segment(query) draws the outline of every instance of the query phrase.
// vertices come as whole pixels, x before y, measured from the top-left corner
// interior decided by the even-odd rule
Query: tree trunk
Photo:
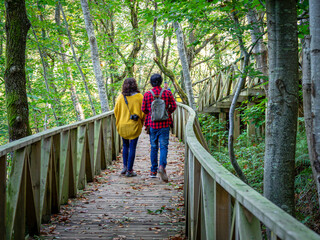
[[[6,63],[4,77],[5,83],[7,114],[8,118],[9,138],[9,142],[22,138],[31,134],[31,130],[29,124],[29,113],[27,96],[26,91],[25,60],[26,41],[27,33],[31,25],[27,17],[25,5],[25,0],[5,0],[6,14],[6,34],[7,38],[6,45]]]
[[[253,49],[253,53],[256,61],[257,67],[257,68],[263,75],[264,76],[268,76],[267,55],[267,51],[264,45],[262,37],[263,33],[258,25],[257,15],[255,9],[248,8],[248,12],[247,16],[248,24],[252,27],[250,31],[251,39],[252,44],[256,44],[255,45]],[[268,86],[269,85],[265,84],[263,86],[266,94],[267,96],[268,90]],[[263,83],[264,83],[268,82],[264,79],[261,79]]]
[[[62,5],[59,3],[60,5],[60,9],[65,22],[66,28],[68,35],[69,42],[72,52],[74,60],[77,66],[81,76],[82,80],[84,84],[85,88],[88,98],[91,108],[93,115],[96,115],[95,107],[94,107],[90,92],[90,91],[87,84],[86,79],[83,72],[81,67],[80,65],[74,49],[71,35],[66,17],[64,13]]]
[[[313,116],[312,123],[313,127],[312,131],[312,141],[311,139],[313,145],[311,162],[315,180],[317,185],[318,195],[320,195],[319,184],[320,186],[320,90],[320,69],[319,65],[320,61],[320,2],[317,0],[309,0],[310,27],[310,31],[311,39],[310,48],[311,70],[311,84],[312,118]],[[319,202],[320,205],[320,199]]]
[[[90,13],[87,0],[81,0],[81,4],[84,16],[85,23],[89,41],[91,50],[91,55],[93,67],[99,94],[100,103],[102,112],[106,112],[109,111],[109,106],[108,99],[105,87],[103,76],[101,69],[99,57],[97,41],[95,35],[93,25],[91,19]]]
[[[249,59],[250,57],[248,53],[246,51],[245,56],[245,57],[242,68],[241,67],[242,73],[238,81],[237,89],[233,95],[232,103],[231,103],[229,111],[229,124],[228,143],[229,157],[232,165],[240,179],[246,183],[248,183],[248,181],[237,162],[234,151],[234,144],[233,146],[234,138],[234,119],[236,104],[237,104],[240,93],[244,85],[247,75],[246,69],[249,63]]]
[[[175,21],[174,23],[174,27],[176,31],[177,40],[177,44],[181,63],[183,72],[183,76],[186,90],[188,98],[189,106],[194,109],[195,109],[195,104],[193,92],[191,79],[190,74],[188,61],[185,49],[184,39],[183,37],[183,33],[180,25],[179,22]]]
[[[60,47],[61,56],[63,64],[63,65],[68,65],[66,71],[64,72],[66,72],[65,77],[66,75],[66,81],[69,82],[69,86],[71,95],[71,99],[75,110],[76,112],[78,121],[84,120],[85,118],[84,113],[77,94],[75,86],[73,84],[73,78],[71,69],[69,65],[68,64],[68,60],[66,58],[64,54],[66,52],[65,50],[65,46],[63,41],[59,36],[58,39]],[[60,18],[60,8],[59,4],[57,4],[56,9],[55,20],[57,25],[59,26],[61,25]]]
[[[176,78],[174,73],[169,68],[165,67],[161,60],[161,57],[159,49],[157,44],[156,33],[157,22],[157,18],[154,18],[153,29],[153,35],[152,39],[154,50],[155,48],[156,57],[154,58],[154,62],[158,65],[159,69],[167,76],[168,76],[172,83],[176,91],[180,97],[183,103],[188,104],[188,98],[187,96],[179,84]]]
[[[266,139],[264,171],[264,195],[273,202],[284,210],[293,215],[295,211],[294,194],[295,164],[295,156],[298,106],[298,56],[297,33],[297,24],[296,1],[292,0],[285,1],[279,0],[268,0],[267,5],[268,37],[269,69],[269,90],[268,94],[269,98],[267,110],[266,127]]]
[[[32,27],[33,34],[37,43],[37,45],[39,53],[43,68],[43,74],[46,88],[48,96],[48,98],[50,102],[48,105],[51,107],[54,118],[57,124],[57,125],[61,125],[61,124],[56,113],[55,102],[52,98],[51,96],[51,92],[48,81],[47,72],[47,65],[45,62],[45,60],[41,49],[38,40],[37,36],[33,28]]]

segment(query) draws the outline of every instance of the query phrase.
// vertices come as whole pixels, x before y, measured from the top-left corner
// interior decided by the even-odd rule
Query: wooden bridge
[[[56,213],[67,203],[69,198],[73,198],[90,187],[96,175],[101,176],[106,173],[100,171],[111,165],[118,155],[121,144],[120,139],[115,130],[113,111],[73,124],[46,131],[8,144],[0,147],[0,239],[25,239],[26,235],[39,234],[41,224],[49,221],[51,214]],[[186,222],[184,231],[189,239],[243,239],[262,239],[267,229],[271,230],[271,239],[294,239],[298,240],[307,239],[320,239],[320,236],[315,233],[273,204],[222,167],[206,150],[205,145],[195,113],[190,107],[179,104],[174,116],[174,135],[184,143],[184,207]],[[106,196],[102,194],[109,188],[130,188],[131,184],[118,186],[109,181],[110,185],[106,184],[101,185],[101,195],[95,195],[97,199],[104,199],[111,205],[115,205],[116,199],[115,194]],[[158,235],[147,235],[142,230],[127,239],[158,239],[169,238],[170,234]],[[112,232],[109,228],[109,235],[104,236],[98,233],[95,238],[106,239],[114,239]],[[9,157],[13,159],[9,177],[7,177],[8,167],[6,161]],[[153,188],[144,188],[142,192],[148,196],[158,195],[150,193]],[[161,220],[157,220],[158,214],[153,214],[152,218],[155,223],[159,222],[159,229]],[[177,188],[177,192],[168,193],[168,196],[180,195]],[[145,222],[141,221],[141,225],[135,225],[139,230]],[[173,227],[180,233],[179,224]],[[162,195],[164,202],[166,197]],[[92,220],[91,226],[95,224]],[[113,225],[111,220],[109,226]]]

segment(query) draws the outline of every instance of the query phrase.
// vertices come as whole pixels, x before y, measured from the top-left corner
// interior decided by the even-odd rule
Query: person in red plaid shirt
[[[167,158],[169,141],[169,137],[170,127],[173,123],[171,115],[176,109],[176,103],[172,94],[170,90],[164,90],[161,97],[165,102],[169,117],[167,120],[155,122],[151,120],[151,104],[154,99],[152,93],[149,91],[144,94],[142,106],[142,111],[147,114],[146,121],[145,125],[150,127],[150,137],[151,151],[150,155],[151,161],[151,170],[150,177],[155,178],[157,175],[157,171],[159,172],[162,180],[166,182],[169,181],[165,170],[167,163]],[[159,95],[162,89],[161,86],[163,80],[160,74],[153,74],[150,79],[150,82],[153,88],[152,90],[155,95]],[[160,145],[160,165],[158,170],[158,155],[159,143]]]

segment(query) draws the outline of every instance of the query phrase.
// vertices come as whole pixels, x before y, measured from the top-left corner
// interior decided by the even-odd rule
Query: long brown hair
[[[133,93],[140,93],[140,92],[138,88],[137,83],[135,79],[136,78],[129,78],[125,79],[123,84],[122,87],[122,94],[125,96],[129,96]]]

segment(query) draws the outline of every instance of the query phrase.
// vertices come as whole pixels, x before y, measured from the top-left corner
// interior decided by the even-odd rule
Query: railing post
[[[6,160],[6,155],[0,157],[0,200],[1,198],[0,205],[0,240],[4,240],[6,237],[6,177],[7,173]]]
[[[216,226],[216,239],[229,239],[230,234],[231,218],[231,206],[230,201],[231,203],[230,197],[227,191],[218,184],[216,182],[215,186],[216,190],[216,215],[215,219],[217,219]]]
[[[92,122],[88,124],[87,128],[88,144],[90,156],[90,160],[92,175],[92,179],[88,179],[88,182],[93,180],[95,166],[94,159],[94,122]]]
[[[69,194],[69,187],[70,183],[69,182],[70,178],[69,180],[70,165],[70,136],[70,131],[65,131],[60,134],[61,135],[60,160],[60,175],[59,173],[60,180],[59,178],[60,186],[59,185],[60,192],[59,194],[60,198],[60,203],[62,204],[66,204],[68,200]],[[50,183],[49,186],[51,185]]]
[[[17,237],[22,236],[20,232],[23,232],[23,236],[24,238],[25,226],[25,181],[25,156],[26,151],[25,147],[14,152],[13,163],[12,169],[10,175],[8,185],[8,192],[6,206],[6,239],[12,239],[12,234],[15,229],[14,238],[17,239],[23,239]],[[23,224],[20,229],[16,227],[16,223],[19,224]]]
[[[105,165],[107,166],[112,163],[112,133],[111,118],[109,115],[108,117],[103,119],[102,123],[103,141],[104,152],[105,160]]]
[[[256,218],[253,215],[240,205],[238,201],[236,201],[235,205],[236,211],[237,227],[240,235],[240,239],[253,240],[261,240],[262,238],[260,226],[260,221]]]
[[[100,132],[101,124],[101,120],[96,120],[94,123],[94,170],[95,168],[94,173],[95,175],[99,175],[101,172],[101,166],[102,168],[101,159],[102,156],[101,151],[101,145],[100,136],[101,130]]]
[[[188,219],[189,213],[189,175],[189,148],[187,143],[185,146],[185,151],[184,170],[184,203],[186,219],[185,226],[186,231],[186,236],[190,236],[188,235],[189,223]]]
[[[189,151],[189,157],[188,161],[189,169],[189,201],[188,205],[190,206],[190,212],[188,213],[189,217],[188,221],[190,223],[188,231],[190,239],[197,239],[197,234],[199,230],[201,230],[198,225],[199,219],[200,194],[201,183],[200,179],[200,175],[201,167],[199,163],[191,151],[190,149]]]
[[[181,107],[177,106],[177,108],[174,113],[174,134],[177,138],[178,136],[178,128],[179,124],[178,120],[179,122],[178,115],[178,109]]]
[[[86,162],[86,144],[87,140],[86,125],[83,125],[78,127],[77,136],[77,154],[76,181],[77,189],[84,189],[85,187],[86,181],[85,183],[85,178],[86,168],[85,170]]]
[[[27,219],[28,231],[32,234],[39,234],[41,221],[40,214],[40,190],[41,156],[41,140],[32,144],[30,148],[28,174],[30,178],[31,182],[27,186]]]
[[[205,225],[205,233],[206,239],[216,240],[216,226],[217,225],[216,218],[215,209],[216,211],[216,183],[212,177],[203,169],[205,168],[201,168],[202,190],[203,195],[204,217],[204,221],[203,225]]]

